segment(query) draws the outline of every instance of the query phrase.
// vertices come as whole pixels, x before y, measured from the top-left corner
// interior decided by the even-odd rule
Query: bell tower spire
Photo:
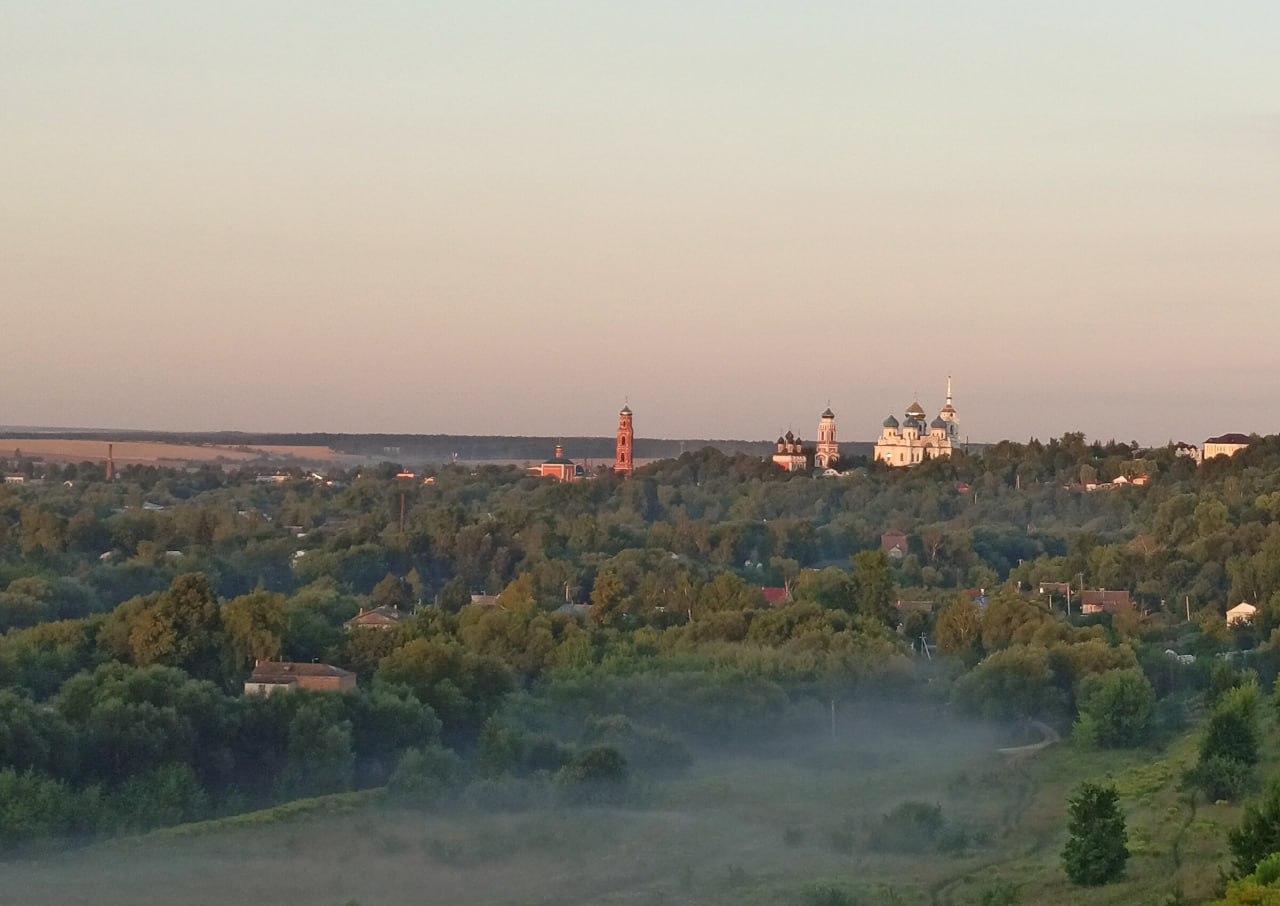
[[[839,461],[840,457],[836,436],[836,420],[828,402],[828,408],[821,414],[818,432],[818,442],[816,447],[815,464],[821,469],[834,468]]]
[[[617,434],[615,466],[614,467],[615,474],[625,478],[630,478],[634,471],[633,447],[634,443],[633,415],[628,403],[624,401],[624,406],[620,412]]]

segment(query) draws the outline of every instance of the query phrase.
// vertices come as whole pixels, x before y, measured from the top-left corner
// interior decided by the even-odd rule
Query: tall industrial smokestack
[[[106,479],[109,483],[114,480],[113,444],[108,442],[108,452],[106,472]]]

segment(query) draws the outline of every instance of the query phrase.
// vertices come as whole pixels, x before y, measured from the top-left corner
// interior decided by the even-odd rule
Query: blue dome
[[[888,428],[899,428],[899,421],[892,415],[891,415],[885,419],[883,423],[883,427]]]

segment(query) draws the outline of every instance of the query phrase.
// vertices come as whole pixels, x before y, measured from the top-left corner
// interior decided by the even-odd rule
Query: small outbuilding
[[[1229,626],[1234,625],[1252,622],[1258,610],[1257,606],[1243,602],[1229,609],[1226,614],[1226,619]]]

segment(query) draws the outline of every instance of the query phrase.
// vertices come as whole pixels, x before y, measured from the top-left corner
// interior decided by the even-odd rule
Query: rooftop
[[[255,666],[250,682],[261,683],[283,683],[296,682],[298,677],[349,677],[355,675],[350,672],[328,664],[268,661],[259,661]]]

